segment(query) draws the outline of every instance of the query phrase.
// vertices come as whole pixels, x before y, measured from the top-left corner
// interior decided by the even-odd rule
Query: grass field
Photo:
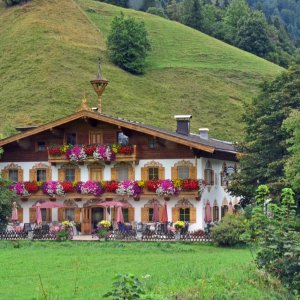
[[[0,51],[4,54],[0,56],[0,76],[1,80],[0,101],[0,132],[15,125],[40,124],[74,112],[79,105],[85,91],[91,107],[96,105],[96,97],[88,81],[96,76],[96,63],[98,55],[102,56],[104,74],[110,83],[103,97],[103,112],[135,120],[169,129],[175,129],[175,122],[173,118],[175,114],[193,114],[191,128],[195,133],[199,127],[209,127],[211,136],[237,141],[242,135],[243,124],[241,120],[243,101],[247,102],[258,93],[258,85],[262,80],[272,78],[283,69],[258,57],[240,50],[178,23],[145,13],[122,8],[91,0],[33,0],[25,5],[7,9],[0,5]],[[126,16],[132,16],[144,20],[151,40],[152,50],[147,61],[147,73],[143,76],[132,76],[108,62],[105,42],[113,17],[119,14],[122,10]]]
[[[103,299],[103,294],[111,289],[114,276],[118,274],[132,273],[139,277],[144,283],[148,292],[156,295],[157,299],[173,299],[182,300],[193,299],[197,300],[206,299],[288,299],[288,296],[277,281],[269,279],[255,269],[250,252],[246,249],[224,249],[202,244],[152,243],[132,243],[98,242],[94,243],[74,242],[59,243],[55,242],[10,242],[0,241],[0,299],[4,300],[33,299],[42,299],[42,290],[39,275],[41,277],[44,290],[50,299]]]

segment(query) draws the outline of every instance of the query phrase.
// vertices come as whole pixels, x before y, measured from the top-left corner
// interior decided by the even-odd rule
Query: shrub
[[[165,15],[163,10],[161,8],[155,7],[150,7],[147,9],[147,13],[159,16],[165,18],[166,18],[166,15]]]
[[[108,37],[107,44],[111,61],[123,69],[130,72],[134,74],[140,74],[144,73],[146,58],[147,54],[151,47],[148,38],[148,34],[143,21],[139,21],[131,17],[126,19],[122,13],[121,16],[114,18],[112,22],[111,29],[110,33]]]
[[[244,242],[241,236],[246,232],[247,228],[247,222],[245,218],[242,214],[227,214],[220,223],[212,228],[212,237],[216,244],[220,246],[232,246],[244,243]]]

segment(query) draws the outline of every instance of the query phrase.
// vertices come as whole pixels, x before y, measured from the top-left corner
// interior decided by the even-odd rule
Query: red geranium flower
[[[30,193],[34,193],[38,191],[39,188],[36,182],[24,182],[25,189]]]
[[[148,181],[147,181],[145,185],[148,190],[152,192],[156,192],[157,189],[159,185],[159,180],[150,180]]]
[[[117,188],[118,188],[118,182],[114,181],[107,181],[105,184],[105,188],[107,192],[115,193]]]
[[[65,193],[70,193],[75,191],[75,187],[73,186],[72,182],[64,181],[66,182],[62,182],[61,184],[63,188]]]

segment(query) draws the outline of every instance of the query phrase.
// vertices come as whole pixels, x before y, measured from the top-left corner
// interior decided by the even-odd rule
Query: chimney
[[[177,127],[176,132],[183,135],[189,135],[190,131],[190,120],[192,117],[192,115],[175,115],[174,118],[176,119],[177,123]]]
[[[199,132],[200,138],[208,140],[209,136],[209,129],[207,128],[199,128]]]

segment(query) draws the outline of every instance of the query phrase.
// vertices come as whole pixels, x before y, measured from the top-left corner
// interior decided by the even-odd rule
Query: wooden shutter
[[[118,180],[117,175],[117,169],[115,168],[111,168],[111,181],[117,181]]]
[[[102,174],[103,172],[102,173],[102,168],[90,168],[90,180],[96,181],[100,182],[103,178]]]
[[[112,207],[110,212],[111,216],[111,220],[113,221],[116,221],[117,215],[117,208],[113,207],[113,209]]]
[[[58,222],[61,222],[65,220],[65,208],[58,208]]]
[[[47,223],[51,223],[52,221],[52,209],[51,208],[47,208],[46,211],[46,221]]]
[[[36,209],[34,208],[29,208],[29,215],[30,223],[35,223],[36,221]]]
[[[148,168],[146,167],[141,167],[141,180],[149,180],[149,175]]]
[[[102,144],[103,142],[103,135],[102,131],[91,131],[90,134],[90,144]]]
[[[179,220],[179,208],[175,207],[173,207],[172,210],[172,222],[174,223]]]
[[[75,208],[75,222],[78,223],[80,222],[80,217],[81,209],[79,208]]]
[[[23,181],[24,180],[23,177],[23,173],[24,175],[23,169],[19,168],[21,169],[18,169],[18,181]]]
[[[135,215],[134,211],[135,212],[134,208],[130,207],[128,209],[128,220],[130,223],[135,221]]]
[[[159,220],[162,220],[163,207],[159,207]]]
[[[163,167],[159,167],[159,179],[163,180],[164,178],[165,180],[165,168]]]
[[[171,167],[171,179],[173,180],[178,179],[178,168],[176,167]]]
[[[65,181],[65,169],[58,169],[58,181],[62,182]]]
[[[78,182],[81,180],[81,170],[79,167],[75,169],[75,181]]]
[[[196,223],[196,209],[195,207],[191,207],[190,210],[190,223]]]
[[[51,167],[50,167],[46,169],[46,181],[51,181],[52,179],[52,171]]]
[[[9,170],[7,169],[3,169],[1,172],[2,178],[5,179],[9,179]]]
[[[23,208],[17,208],[18,214],[18,222],[23,223]]]
[[[29,172],[30,181],[37,181],[37,176],[36,169],[30,169]]]
[[[189,178],[192,179],[197,179],[197,173],[196,166],[190,166],[189,169]]]
[[[143,208],[145,207],[141,208],[141,220],[144,224],[145,223],[149,222],[149,208]]]
[[[131,166],[129,166],[128,169],[128,179],[131,180],[135,180],[134,168]]]

